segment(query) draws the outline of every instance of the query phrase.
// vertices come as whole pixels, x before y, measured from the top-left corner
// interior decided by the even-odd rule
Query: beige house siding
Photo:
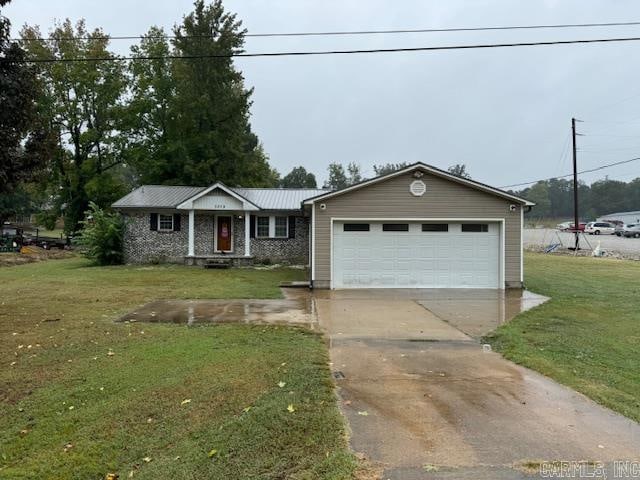
[[[320,288],[330,287],[331,271],[331,218],[383,218],[484,219],[504,219],[505,287],[521,287],[521,233],[521,206],[514,201],[507,200],[488,193],[426,173],[422,178],[427,188],[426,193],[420,197],[413,196],[409,191],[409,186],[414,179],[411,173],[407,173],[327,199],[320,200],[315,204],[314,221],[315,255],[313,268],[314,286]],[[517,205],[515,211],[509,210],[512,204]],[[319,204],[326,204],[326,209],[321,209]]]

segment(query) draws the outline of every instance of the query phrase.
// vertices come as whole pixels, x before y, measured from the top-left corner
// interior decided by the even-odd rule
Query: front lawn
[[[529,290],[551,297],[549,302],[517,317],[510,323],[500,328],[486,339],[490,343],[506,357],[516,362],[539,371],[585,394],[600,403],[611,408],[636,421],[640,421],[640,310],[640,262],[613,260],[600,258],[561,256],[528,253],[525,258],[525,283]]]
[[[278,298],[280,281],[302,279],[305,273],[292,269],[211,271],[175,266],[95,268],[82,259],[73,258],[0,269],[0,409],[0,478],[23,479],[103,479],[107,473],[117,473],[122,478],[158,479],[243,478],[351,478],[355,464],[346,444],[342,419],[337,409],[323,340],[314,334],[294,328],[224,325],[192,328],[165,324],[117,324],[112,321],[132,308],[157,298]]]

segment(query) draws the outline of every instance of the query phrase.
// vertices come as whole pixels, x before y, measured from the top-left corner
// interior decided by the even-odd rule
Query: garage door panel
[[[371,222],[369,232],[344,232],[340,222],[335,225],[333,243],[333,287],[338,288],[397,287],[432,288],[498,288],[500,259],[500,228],[498,224],[489,224],[489,232],[462,232],[460,224],[449,222],[449,232],[422,232],[420,222],[409,223],[409,232],[383,232],[381,223]]]

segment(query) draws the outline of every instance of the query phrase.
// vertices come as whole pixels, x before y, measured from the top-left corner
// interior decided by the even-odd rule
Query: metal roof
[[[318,189],[280,189],[258,188],[232,188],[232,190],[264,210],[297,210],[301,208],[301,203],[305,200],[312,197],[328,192],[328,190]]]
[[[113,208],[174,208],[206,189],[206,187],[167,186],[145,185],[134,190],[113,204]],[[251,202],[263,210],[300,210],[302,201],[327,192],[329,190],[317,189],[287,189],[265,188],[228,188]]]
[[[174,208],[179,204],[192,197],[205,189],[205,187],[171,186],[144,185],[134,190],[117,201],[112,206],[115,208]]]

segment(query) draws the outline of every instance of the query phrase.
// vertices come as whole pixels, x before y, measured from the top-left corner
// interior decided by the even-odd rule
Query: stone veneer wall
[[[125,221],[124,244],[124,258],[126,263],[184,263],[184,258],[188,252],[188,214],[181,214],[181,230],[174,232],[162,232],[150,230],[150,211],[136,211],[123,213]],[[256,263],[267,262],[308,265],[309,235],[309,218],[296,217],[296,232],[294,239],[267,239],[251,238],[251,255]],[[195,256],[215,256],[213,241],[214,231],[214,214],[195,214]],[[244,255],[244,218],[233,215],[233,236],[234,250],[232,255]]]

